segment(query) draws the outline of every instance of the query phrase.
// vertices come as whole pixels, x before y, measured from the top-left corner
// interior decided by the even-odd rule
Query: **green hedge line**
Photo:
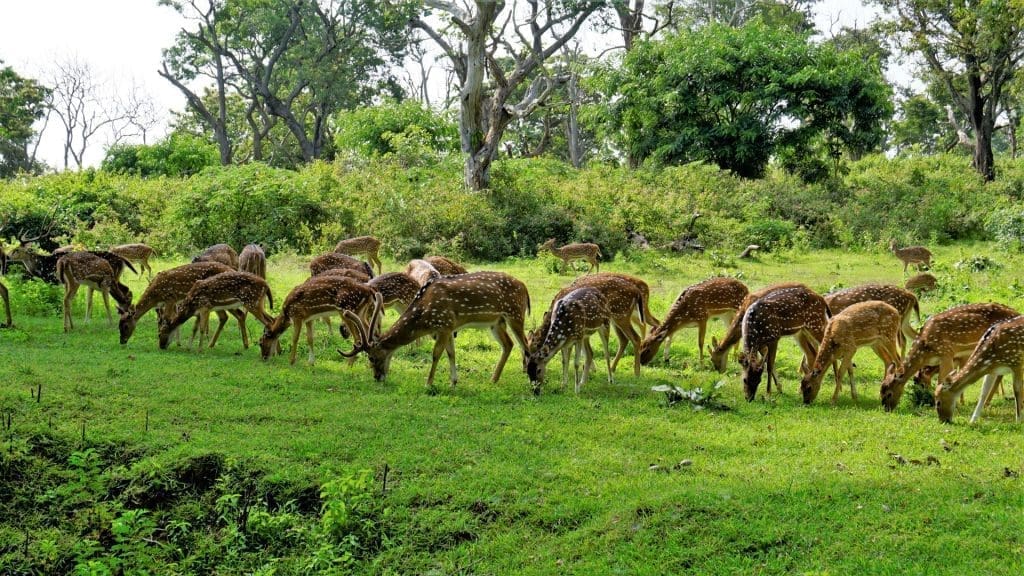
[[[73,241],[92,246],[145,240],[162,253],[188,254],[208,244],[262,242],[272,250],[319,251],[350,235],[373,234],[382,239],[387,252],[400,259],[437,251],[480,261],[532,255],[545,239],[598,242],[608,258],[626,248],[626,229],[641,231],[656,246],[670,242],[682,233],[694,212],[703,214],[695,229],[702,243],[713,249],[734,250],[753,242],[767,249],[783,246],[875,247],[893,237],[902,243],[992,238],[1018,250],[1024,243],[1024,162],[1003,160],[998,181],[986,185],[973,172],[966,157],[945,156],[893,159],[873,156],[851,164],[843,179],[809,186],[776,170],[762,180],[744,180],[705,164],[635,170],[601,165],[577,171],[554,159],[506,160],[495,164],[491,191],[476,194],[463,188],[461,159],[415,148],[373,159],[350,158],[290,171],[259,165],[209,168],[189,178],[142,178],[91,170],[0,182],[0,212],[9,220],[4,235],[37,230],[45,221],[54,220],[55,244]]]

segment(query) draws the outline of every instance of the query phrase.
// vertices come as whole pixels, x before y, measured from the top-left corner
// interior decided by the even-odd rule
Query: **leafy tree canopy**
[[[14,69],[8,66],[0,66],[0,178],[8,178],[20,171],[31,171],[36,168],[28,152],[28,148],[34,136],[33,123],[44,115],[46,108],[46,100],[49,90],[34,80],[20,76]]]

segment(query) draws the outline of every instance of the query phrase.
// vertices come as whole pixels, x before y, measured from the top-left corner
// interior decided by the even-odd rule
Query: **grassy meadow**
[[[117,328],[106,325],[101,304],[91,324],[83,324],[84,298],[78,296],[73,333],[63,334],[59,311],[24,313],[48,295],[24,283],[10,281],[15,327],[0,332],[0,573],[122,573],[629,574],[1019,574],[1024,572],[1024,454],[1011,400],[997,398],[975,426],[966,422],[981,385],[972,386],[952,425],[941,425],[931,407],[914,408],[907,393],[896,413],[884,413],[877,397],[883,366],[868,349],[857,354],[858,402],[845,389],[837,405],[828,403],[834,381],[829,373],[815,404],[805,408],[799,394],[799,347],[789,338],[779,348],[783,395],[744,401],[735,360],[724,376],[698,365],[695,328],[677,333],[667,367],[659,357],[634,378],[631,353],[620,363],[613,385],[606,382],[602,360],[579,395],[560,389],[560,360],[553,359],[542,396],[532,396],[516,349],[498,383],[488,381],[500,348],[485,331],[461,331],[455,344],[460,383],[449,389],[446,360],[439,363],[436,392],[424,389],[432,344],[426,341],[398,352],[386,383],[375,382],[364,356],[350,367],[335,351],[352,345],[318,325],[315,366],[305,365],[305,337],[295,366],[287,364],[290,330],[281,339],[284,354],[262,363],[257,345],[244,350],[233,319],[214,350],[157,349],[155,315],[147,315],[126,347],[118,345]],[[874,252],[782,251],[748,261],[714,255],[628,254],[600,268],[639,275],[652,286],[651,308],[660,319],[684,286],[724,272],[756,288],[785,279],[802,281],[821,292],[869,281],[903,283],[902,265],[882,248]],[[1024,258],[983,243],[936,248],[934,271],[942,287],[921,300],[923,317],[961,303],[996,300],[1024,310]],[[551,297],[573,275],[553,273],[553,257],[468,266],[506,271],[527,283],[534,308],[527,328],[536,326]],[[317,498],[331,478],[354,478],[361,469],[372,471],[364,492],[374,505],[341,495],[349,519],[368,508],[358,545],[324,531],[347,526]],[[684,403],[669,407],[652,385],[710,388],[724,377],[723,409],[695,410]],[[272,256],[267,269],[277,305],[307,275],[304,256]],[[311,541],[350,547],[354,558],[335,558]],[[250,317],[248,326],[254,343],[263,329]],[[128,279],[137,298],[146,280]],[[385,271],[400,270],[402,264],[385,260]],[[715,322],[708,334],[721,336],[724,327]],[[158,270],[181,263],[161,260]]]

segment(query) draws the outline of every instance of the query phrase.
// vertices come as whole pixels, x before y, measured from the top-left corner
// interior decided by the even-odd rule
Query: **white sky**
[[[183,21],[172,9],[158,6],[156,0],[0,0],[0,58],[22,75],[42,79],[55,61],[76,58],[89,64],[97,76],[116,86],[140,86],[152,97],[163,116],[163,123],[151,133],[154,139],[165,134],[169,109],[181,110],[185,103],[183,96],[156,72],[160,66],[162,49],[171,45]],[[818,28],[827,31],[830,21],[838,18],[840,25],[866,25],[874,12],[859,1],[821,0],[816,19]],[[63,164],[60,130],[52,124],[45,133],[39,155],[43,161],[56,168]],[[102,159],[106,141],[99,135],[87,156],[86,164],[95,165]]]

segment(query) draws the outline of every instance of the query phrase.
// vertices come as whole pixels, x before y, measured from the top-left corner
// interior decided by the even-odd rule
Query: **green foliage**
[[[620,70],[608,70],[602,77],[604,101],[612,103],[605,114],[613,133],[622,133],[622,145],[633,165],[648,160],[663,164],[678,164],[701,159],[745,177],[763,177],[770,158],[778,153],[793,160],[789,167],[810,177],[821,170],[807,163],[807,155],[821,155],[833,162],[845,151],[858,155],[877,148],[883,140],[882,123],[891,116],[890,91],[877,63],[856,51],[838,52],[833,46],[811,44],[807,35],[768,26],[757,18],[739,28],[714,24],[657,41],[641,43],[629,53]]]
[[[157,176],[184,177],[193,175],[210,166],[216,166],[219,162],[217,148],[201,138],[185,133],[177,132],[162,141],[152,145],[115,145],[109,149],[101,165],[102,170],[115,173],[136,175],[144,177]]]
[[[0,179],[8,178],[19,172],[31,172],[39,170],[39,166],[33,164],[27,152],[34,135],[33,123],[42,117],[46,109],[45,103],[49,90],[33,79],[23,77],[0,60]]]
[[[457,127],[451,119],[426,108],[412,100],[399,102],[388,100],[381,104],[342,111],[335,116],[335,146],[340,151],[354,151],[367,156],[383,156],[398,151],[393,139],[415,137],[431,150],[439,152],[456,152],[459,147]]]

